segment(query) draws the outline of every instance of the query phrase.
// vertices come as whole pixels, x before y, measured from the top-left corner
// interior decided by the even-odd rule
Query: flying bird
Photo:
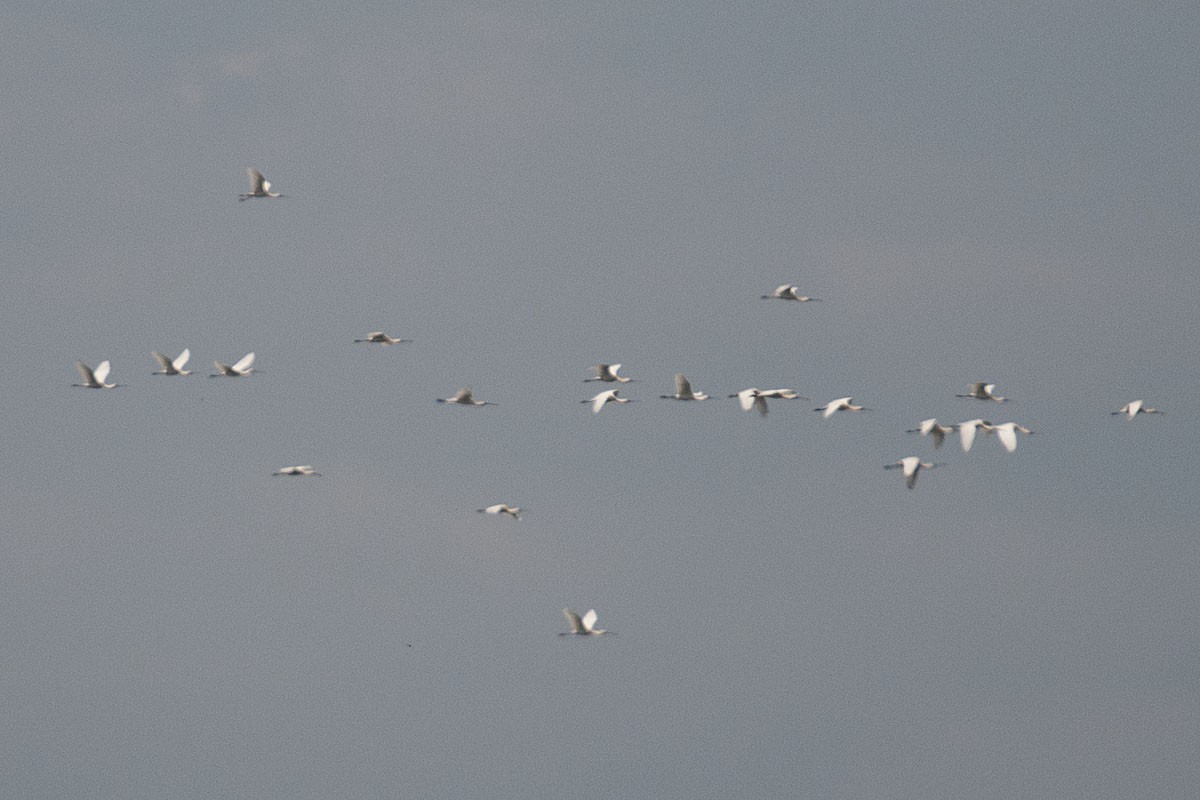
[[[244,377],[250,375],[255,371],[252,365],[255,358],[255,352],[250,352],[237,362],[231,366],[214,360],[213,364],[217,372],[209,377]]]
[[[106,383],[111,368],[110,361],[104,360],[94,370],[78,360],[76,366],[81,375],[83,384],[72,384],[76,387],[98,389],[107,389],[116,388],[117,384]]]
[[[1007,398],[994,394],[995,387],[995,383],[976,382],[971,384],[966,394],[959,394],[955,397],[969,398],[992,401],[1000,403],[1007,402]]]
[[[1017,446],[1017,440],[1016,433],[1032,434],[1033,431],[1015,422],[1008,422],[992,426],[993,431],[1005,449],[1009,452],[1014,452]]]
[[[593,413],[597,415],[608,402],[622,403],[627,403],[632,401],[618,396],[619,389],[611,389],[599,393],[590,399],[581,401],[583,403],[591,403]]]
[[[152,374],[163,375],[171,375],[186,376],[192,374],[192,371],[183,369],[190,357],[190,349],[186,349],[173,360],[156,351],[151,354],[159,363],[160,369]]]
[[[367,334],[365,338],[355,339],[355,343],[377,343],[386,346],[401,343],[408,343],[413,341],[409,339],[394,338],[381,331],[375,331]]]
[[[778,287],[770,294],[766,295],[761,295],[762,299],[779,299],[800,302],[809,302],[819,300],[819,298],[804,295],[797,286],[789,284],[785,284]]]
[[[906,486],[910,490],[914,488],[920,470],[925,469],[931,469],[939,465],[934,463],[922,461],[918,456],[909,456],[903,458],[896,462],[891,464],[885,465],[884,469],[891,469],[902,468]]]
[[[1165,414],[1165,412],[1145,406],[1143,400],[1135,400],[1126,404],[1116,411],[1110,413],[1113,415],[1125,414],[1128,419],[1132,419],[1139,414]]]
[[[672,399],[684,401],[697,401],[709,399],[709,395],[698,392],[694,392],[689,381],[685,377],[682,373],[675,374],[675,394],[671,395],[659,395],[664,399]]]
[[[271,186],[270,182],[266,180],[263,174],[253,167],[248,167],[247,171],[250,187],[250,192],[239,194],[239,201],[243,201],[251,198],[278,198],[287,196],[279,192],[275,191],[271,191]]]
[[[827,419],[835,413],[839,411],[859,411],[866,410],[864,406],[852,404],[853,397],[843,397],[831,401],[824,406],[813,409],[822,412],[822,417]]]
[[[768,407],[765,396],[760,389],[752,387],[740,391],[734,394],[729,395],[730,398],[737,398],[740,406],[742,410],[747,411],[755,409],[764,417],[768,414]]]
[[[559,633],[563,636],[570,635],[590,636],[607,634],[612,632],[594,627],[599,615],[593,608],[588,611],[581,617],[568,608],[564,608],[563,613],[571,627],[570,631]]]
[[[621,363],[609,364],[600,363],[592,367],[593,375],[594,376],[583,380],[586,382],[597,381],[627,383],[634,379],[618,375],[618,372],[622,365]]]
[[[990,422],[978,418],[959,423],[954,427],[959,431],[961,445],[964,452],[969,452],[973,443],[977,430],[981,430],[986,434],[991,434],[993,427]]]
[[[291,466],[283,467],[273,473],[273,476],[321,476],[312,465],[301,465],[299,466]]]
[[[940,449],[945,439],[946,435],[955,431],[955,426],[945,426],[938,424],[936,417],[921,421],[917,429],[911,429],[905,432],[912,433],[918,433],[923,436],[929,436],[933,441],[935,449]]]
[[[519,520],[522,509],[518,507],[511,507],[506,504],[500,503],[476,510],[480,513],[484,513],[492,515],[506,515]]]
[[[461,388],[452,398],[437,398],[438,403],[456,404],[470,406],[475,406],[496,405],[496,403],[476,399],[473,395],[472,388]]]

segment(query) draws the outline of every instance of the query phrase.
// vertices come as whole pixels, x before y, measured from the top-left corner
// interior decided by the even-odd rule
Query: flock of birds
[[[945,426],[935,418],[928,418],[907,432],[930,438],[935,449],[940,449],[949,435],[957,433],[963,453],[970,451],[978,433],[995,437],[1007,452],[1016,452],[1018,433],[1029,435],[1034,431],[1017,422],[994,423],[979,417]],[[730,394],[744,411],[756,411],[764,418],[768,413],[768,400],[812,400],[789,388],[762,389],[751,387]],[[106,359],[93,368],[81,361],[75,364],[83,380],[76,387],[95,389],[112,389],[122,385],[109,382],[112,362]],[[565,607],[562,611],[571,629],[559,635],[596,636],[612,632],[595,627],[597,613],[593,608],[581,616]],[[887,470],[900,469],[907,488],[913,490],[920,472],[943,465],[910,455],[883,466]],[[157,351],[151,353],[159,368],[153,375],[185,377],[193,373],[185,368],[191,357],[190,349],[185,349],[173,359]],[[209,377],[241,378],[255,374],[255,352],[250,352],[231,365],[213,360],[214,372]],[[274,190],[260,171],[247,167],[250,191],[239,195],[239,201],[288,197]],[[591,375],[584,382],[627,384],[634,379],[620,374],[621,363],[600,363],[591,368]],[[968,390],[956,397],[1004,404],[1010,399],[997,394],[995,383],[981,381],[970,384]],[[712,398],[707,393],[695,391],[687,378],[681,373],[675,375],[675,392],[658,397],[679,401],[703,401]],[[839,412],[861,412],[869,409],[847,396],[834,399],[813,409],[827,419]],[[620,396],[618,388],[610,388],[582,401],[597,415],[609,404],[627,404],[634,400]],[[806,303],[821,299],[805,294],[794,284],[783,284],[761,298]],[[465,386],[449,398],[436,398],[438,403],[480,408],[497,404],[476,398],[471,388]],[[1131,420],[1141,414],[1164,414],[1139,399],[1127,403],[1111,413]],[[281,467],[271,475],[279,477],[317,477],[321,475],[312,464]],[[389,346],[413,340],[393,337],[382,331],[373,331],[353,342]],[[499,503],[478,509],[479,513],[521,519],[522,508]]]

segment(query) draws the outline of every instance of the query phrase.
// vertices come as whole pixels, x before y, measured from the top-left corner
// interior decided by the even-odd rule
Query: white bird
[[[995,387],[995,383],[976,382],[971,384],[967,394],[958,394],[956,397],[988,400],[1000,403],[1007,402],[1007,398],[994,394]]]
[[[111,366],[109,360],[104,360],[93,370],[81,361],[77,362],[76,366],[82,377],[83,384],[72,384],[77,387],[99,389],[107,389],[116,388],[117,384],[110,384],[106,382]]]
[[[884,469],[889,469],[902,468],[905,479],[906,487],[910,490],[914,488],[920,469],[931,469],[939,465],[934,463],[924,462],[917,456],[909,456],[901,459],[897,462],[891,464],[885,465]]]
[[[954,427],[959,431],[961,445],[964,452],[969,452],[973,443],[977,429],[982,431],[987,434],[991,434],[993,427],[991,423],[978,418],[959,423]]]
[[[1123,406],[1118,410],[1110,413],[1114,415],[1125,414],[1128,419],[1132,419],[1139,414],[1166,414],[1156,409],[1145,406],[1143,400],[1136,400],[1128,403]]]
[[[179,356],[173,360],[156,351],[152,352],[152,356],[158,361],[161,369],[152,374],[186,376],[192,374],[192,371],[182,369],[190,357],[190,349],[185,349]]]
[[[472,388],[466,387],[461,389],[451,398],[438,398],[437,403],[457,404],[461,405],[474,406],[496,405],[497,404],[489,401],[484,401],[474,398]]]
[[[301,465],[299,466],[291,466],[283,467],[272,474],[275,476],[321,476],[312,465]]]
[[[921,421],[918,428],[905,431],[911,433],[916,432],[923,436],[929,436],[933,441],[935,449],[940,449],[945,439],[946,435],[955,431],[955,426],[945,426],[938,424],[936,417]]]
[[[597,415],[608,402],[622,403],[627,403],[632,401],[618,396],[619,389],[613,389],[601,392],[590,399],[581,401],[583,403],[591,403],[593,413]]]
[[[801,302],[809,302],[819,300],[819,298],[808,296],[801,293],[797,286],[789,284],[785,284],[778,287],[769,295],[762,295],[762,299],[780,299]]]
[[[849,411],[859,411],[866,410],[864,406],[852,404],[853,397],[843,397],[831,401],[824,406],[815,409],[813,410],[823,412],[822,417],[827,419],[837,412],[842,410]]]
[[[802,399],[807,401],[812,399],[807,397],[799,395],[794,389],[778,389],[760,390],[760,395],[765,398],[787,399],[788,400]]]
[[[489,506],[485,508],[476,510],[480,513],[485,513],[493,515],[506,515],[519,520],[522,509],[518,507],[512,507],[502,503]]]
[[[594,373],[593,377],[583,380],[586,382],[597,381],[627,383],[632,381],[632,378],[621,376],[617,374],[622,365],[621,363],[609,364],[600,363],[591,368]]]
[[[252,366],[255,358],[255,352],[250,352],[233,365],[227,365],[217,361],[213,362],[215,368],[218,372],[209,376],[211,377],[244,377],[249,375],[255,371]]]
[[[694,392],[689,381],[685,377],[682,373],[675,374],[675,394],[671,395],[661,395],[660,397],[664,399],[674,399],[684,401],[689,401],[693,400],[697,401],[709,399],[709,395],[699,392]]]
[[[354,339],[355,343],[377,343],[386,346],[395,344],[412,342],[412,340],[400,338],[394,338],[381,331],[375,331],[367,334],[365,338],[359,339]]]
[[[1004,448],[1009,452],[1014,452],[1017,446],[1017,440],[1016,433],[1032,434],[1033,431],[1015,422],[1008,422],[992,426],[992,429]]]
[[[730,398],[737,398],[740,406],[742,410],[747,411],[754,409],[758,410],[761,416],[765,416],[769,413],[766,399],[761,390],[757,388],[752,387],[740,391],[734,394],[729,395]]]
[[[560,633],[559,635],[575,635],[590,636],[607,634],[611,632],[595,627],[598,616],[594,609],[589,609],[582,617],[568,608],[564,608],[563,613],[571,627],[570,631]]]
[[[270,182],[266,180],[262,173],[252,167],[248,167],[247,171],[250,187],[250,192],[239,194],[239,201],[243,201],[251,198],[278,198],[287,196],[276,191],[272,193]]]

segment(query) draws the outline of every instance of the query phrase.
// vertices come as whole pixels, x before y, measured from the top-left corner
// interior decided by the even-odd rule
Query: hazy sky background
[[[3,180],[0,184],[0,399],[3,403],[0,785],[15,798],[943,798],[1190,799],[1200,783],[1200,470],[1196,465],[1200,277],[1200,10],[1192,3],[459,3],[142,4],[8,3],[0,13]],[[911,493],[883,464],[933,448],[904,430],[925,418],[1015,420],[1037,430],[1010,455],[985,438],[967,455],[950,441]],[[597,361],[622,361],[632,403],[593,416],[580,402],[604,387],[580,382]],[[791,386],[818,402],[776,402],[764,420],[725,397],[747,386]],[[616,637],[565,640],[561,607],[594,608]],[[74,362],[108,359],[120,390],[76,390]],[[151,351],[193,350],[192,378],[152,377]],[[719,400],[689,404],[659,400],[679,370]],[[239,203],[248,164],[291,198]],[[241,381],[202,377],[253,349],[263,373]],[[848,393],[872,410],[822,421],[810,408]],[[1017,401],[1003,406],[953,397],[983,378]],[[466,384],[499,406],[470,410],[434,404]],[[785,281],[825,300],[805,305],[758,299]],[[1128,421],[1108,413],[1138,397],[1168,414]],[[389,349],[351,343],[378,328],[416,341]],[[474,513],[501,500],[529,509],[521,522]],[[271,478],[278,466],[312,463],[324,478]]]

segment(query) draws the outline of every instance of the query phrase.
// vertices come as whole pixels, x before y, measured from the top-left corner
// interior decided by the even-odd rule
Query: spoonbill
[[[321,476],[312,465],[301,465],[299,466],[291,466],[283,467],[273,473],[273,476]]]
[[[922,461],[918,456],[907,456],[894,463],[885,465],[884,469],[891,469],[902,468],[906,486],[910,490],[914,488],[920,470],[924,469],[928,470],[940,465],[934,463]]]
[[[287,196],[275,191],[271,191],[271,183],[267,181],[262,173],[253,167],[248,167],[247,171],[250,187],[250,192],[239,194],[239,202],[252,198],[278,198]]]
[[[660,397],[664,399],[673,399],[683,401],[699,401],[709,399],[709,395],[699,392],[694,392],[689,381],[685,377],[682,373],[675,374],[675,394],[671,395],[661,395]]]
[[[989,422],[978,418],[959,423],[954,427],[959,431],[961,445],[964,452],[969,452],[973,443],[977,429],[982,431],[986,434],[990,434],[994,430],[993,425]]]
[[[474,398],[472,388],[466,387],[461,389],[451,398],[437,398],[438,403],[456,404],[476,407],[488,405],[495,405],[497,404],[489,401],[484,401]]]
[[[994,394],[995,387],[995,383],[976,382],[971,384],[966,394],[959,394],[955,397],[968,398],[993,401],[1000,403],[1007,402],[1007,398]]]
[[[619,389],[611,389],[599,393],[590,399],[581,401],[583,403],[591,403],[593,413],[597,415],[608,402],[623,403],[627,403],[632,401],[618,396]]]
[[[355,339],[355,343],[377,343],[386,346],[401,343],[408,343],[413,341],[409,339],[394,338],[381,331],[375,331],[367,334],[365,338]]]
[[[561,610],[571,627],[570,631],[560,633],[559,635],[573,635],[590,636],[607,634],[611,632],[595,627],[598,616],[594,609],[589,609],[582,617],[568,608]]]
[[[1008,422],[992,426],[992,429],[1004,448],[1009,452],[1014,452],[1017,445],[1017,440],[1016,433],[1032,434],[1033,431],[1015,422]]]
[[[617,374],[622,365],[621,363],[609,364],[600,363],[590,368],[594,371],[594,376],[583,380],[586,382],[597,381],[627,383],[632,381],[632,378],[621,376]]]
[[[918,428],[905,431],[909,433],[918,433],[923,436],[930,436],[933,441],[935,449],[940,449],[945,439],[946,435],[956,430],[955,426],[945,426],[938,424],[936,417],[920,421]]]
[[[72,384],[76,387],[98,389],[107,389],[116,388],[117,384],[110,384],[106,382],[111,367],[110,361],[104,360],[93,370],[81,361],[77,361],[76,366],[81,375],[83,384]]]
[[[480,513],[484,513],[492,515],[507,515],[514,519],[520,519],[521,508],[517,507],[511,507],[503,503],[492,505],[482,509],[476,510]]]
[[[1165,412],[1145,406],[1143,400],[1135,400],[1126,404],[1116,411],[1110,413],[1113,415],[1125,414],[1128,419],[1132,419],[1139,414],[1165,414]]]
[[[793,400],[798,399],[809,401],[811,398],[799,395],[794,389],[778,389],[760,390],[761,397],[769,398]]]
[[[835,413],[839,411],[859,411],[866,410],[864,406],[852,404],[853,397],[843,397],[831,401],[824,406],[813,409],[822,412],[822,417],[827,419]]]
[[[255,358],[255,352],[250,352],[237,362],[231,366],[214,360],[213,364],[217,372],[209,377],[244,377],[250,375],[255,371],[252,366]]]
[[[185,349],[179,356],[173,360],[156,351],[151,354],[159,363],[161,369],[152,374],[186,376],[192,374],[192,371],[182,369],[190,357],[190,349]]]
[[[729,395],[730,398],[737,398],[740,406],[745,412],[755,408],[764,418],[768,413],[768,407],[765,396],[760,389],[752,387],[747,389],[742,390],[734,394]]]
[[[770,294],[766,295],[761,295],[762,299],[779,299],[800,302],[809,302],[819,300],[820,299],[802,294],[797,286],[789,284],[785,284],[778,287]]]

